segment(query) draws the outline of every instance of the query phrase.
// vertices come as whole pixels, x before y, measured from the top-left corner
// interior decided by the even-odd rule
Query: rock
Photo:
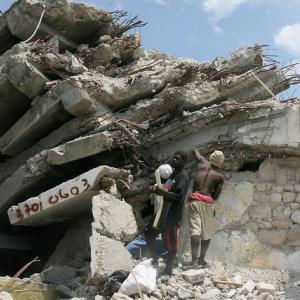
[[[77,271],[76,269],[65,265],[51,265],[52,268],[46,272],[45,271],[44,278],[44,282],[47,283],[59,285],[63,286],[67,286],[70,280],[72,280],[75,276],[76,278]]]
[[[182,300],[187,299],[193,299],[194,297],[194,293],[191,293],[188,289],[181,287],[179,287],[177,291],[177,294],[178,298]]]
[[[132,300],[132,298],[126,295],[120,293],[116,293],[109,299],[114,300]]]
[[[254,300],[273,300],[274,298],[271,294],[267,293],[263,293],[259,295],[256,297],[254,297]]]
[[[182,277],[188,282],[192,284],[195,284],[203,281],[205,276],[206,276],[207,272],[206,271],[202,269],[198,270],[192,270],[194,269],[182,272]]]
[[[173,297],[176,296],[177,292],[177,291],[174,287],[170,286],[167,286],[166,289],[167,294]]]
[[[240,294],[243,295],[247,296],[249,293],[253,293],[252,292],[255,288],[256,284],[253,280],[249,280],[241,287]]]
[[[260,203],[260,204],[256,206],[252,206],[250,207],[248,212],[251,219],[258,219],[271,218],[272,216],[271,207],[266,203]]]
[[[268,293],[272,295],[274,295],[276,290],[276,289],[274,285],[269,283],[259,282],[256,287],[256,288],[260,294],[263,293]]]
[[[286,203],[295,202],[296,198],[296,193],[294,192],[284,192],[283,195],[283,199],[282,201]]]
[[[66,286],[62,285],[58,285],[57,287],[56,285],[56,291],[58,296],[61,297],[66,297],[71,298],[75,296],[77,294],[71,290],[71,289]]]
[[[287,230],[261,230],[257,232],[257,236],[260,241],[267,244],[275,246],[279,246],[284,244],[286,240]]]
[[[218,299],[218,295],[222,294],[220,290],[216,288],[213,288],[209,290],[203,294],[199,295],[198,294],[199,299],[204,300],[216,300]]]
[[[290,245],[299,246],[300,244],[300,226],[295,224],[289,229],[287,237]]]
[[[299,209],[295,211],[294,211],[291,216],[291,220],[295,223],[300,225],[300,211]]]
[[[231,298],[236,294],[236,290],[234,289],[232,289],[228,292],[227,292],[225,296],[228,298]]]
[[[105,297],[100,295],[96,295],[94,300],[106,300],[106,298]]]

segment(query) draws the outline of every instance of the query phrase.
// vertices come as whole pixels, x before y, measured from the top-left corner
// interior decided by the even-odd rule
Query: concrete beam
[[[48,150],[47,160],[49,164],[54,165],[59,165],[63,164],[99,153],[108,150],[112,148],[113,140],[109,132],[101,132],[95,134],[83,137],[78,138],[55,148]]]
[[[99,187],[100,179],[105,176],[113,178],[121,178],[127,180],[128,178],[129,172],[124,170],[113,168],[106,166],[100,166],[89,171],[75,178],[61,184],[37,196],[20,203],[16,206],[12,206],[8,211],[8,214],[11,224],[17,225],[38,226],[62,221],[87,211],[91,208],[91,198],[98,193]]]
[[[13,156],[35,143],[41,138],[67,121],[71,119],[70,115],[65,112],[59,99],[53,97],[52,93],[50,91],[42,97],[37,98],[34,105],[0,138],[0,152],[6,155]]]
[[[7,78],[7,76],[0,71],[0,136],[6,132],[25,112],[28,108],[29,110],[31,100],[17,90],[10,82]]]
[[[38,69],[30,62],[28,61],[26,52],[21,52],[22,47],[16,47],[15,51],[18,51],[17,48],[20,48],[20,54],[13,54],[8,57],[4,66],[3,71],[7,76],[10,81],[15,87],[17,89],[28,97],[32,99],[39,94],[44,90],[45,84],[49,79]]]
[[[102,117],[91,116],[93,117],[79,117],[71,120],[64,124],[60,127],[52,132],[47,136],[38,141],[38,142],[29,148],[15,156],[11,158],[6,160],[0,164],[0,183],[4,181],[8,177],[11,175],[20,167],[27,164],[26,161],[37,154],[47,149],[52,148],[56,146],[71,140],[77,138],[82,135],[86,134],[96,128],[106,124],[110,121],[108,120],[105,121]]]
[[[138,102],[129,109],[123,116],[130,120],[138,123],[157,118],[162,115],[172,111],[176,113],[180,110],[194,111],[202,107],[220,103],[230,99],[238,102],[243,103],[267,99],[272,97],[265,87],[262,86],[253,75],[252,70],[239,76],[231,77],[229,83],[224,83],[224,79],[207,82],[194,81],[183,86],[167,88],[155,98],[150,100],[143,100]],[[267,70],[262,69],[253,71],[260,80],[275,94],[287,89],[290,83],[280,70],[276,69]]]

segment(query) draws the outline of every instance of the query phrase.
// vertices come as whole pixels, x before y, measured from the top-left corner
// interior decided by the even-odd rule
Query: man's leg
[[[157,232],[152,228],[148,228],[144,230],[144,232],[147,244],[149,254],[151,258],[153,258],[152,264],[156,264],[158,263],[158,260],[156,248],[156,240]]]
[[[210,239],[208,240],[202,240],[201,243],[201,249],[200,256],[198,260],[198,263],[202,266],[204,267],[207,266],[207,262],[205,261],[205,257],[211,240]]]
[[[194,266],[198,265],[197,260],[199,251],[200,241],[200,235],[192,235],[191,238],[191,244],[192,260],[192,265]],[[202,250],[202,246],[201,247],[201,252]],[[202,245],[202,243],[200,244]]]
[[[165,272],[168,275],[172,275],[172,273],[176,257],[177,252],[177,248],[178,236],[177,238],[178,225],[173,225],[169,226],[166,226],[166,228],[163,235],[165,244],[167,247],[168,253]]]

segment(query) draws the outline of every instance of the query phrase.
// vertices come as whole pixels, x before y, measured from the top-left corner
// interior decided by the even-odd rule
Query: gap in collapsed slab
[[[38,227],[12,226],[7,224],[0,229],[0,240],[2,240],[0,247],[1,266],[0,271],[0,276],[12,276],[26,264],[37,256],[40,261],[33,264],[24,272],[18,277],[22,278],[30,276],[34,273],[38,273],[42,271],[49,258],[55,250],[58,243],[70,226],[70,220],[48,226]],[[5,216],[0,216],[1,224],[5,223]],[[9,242],[7,245],[3,240],[4,235],[8,238]],[[26,246],[24,248],[24,242],[26,242]]]
[[[263,161],[263,159],[258,159],[260,160],[252,161],[245,161],[238,170],[239,172],[252,171],[252,172],[260,170],[259,169],[260,165]]]

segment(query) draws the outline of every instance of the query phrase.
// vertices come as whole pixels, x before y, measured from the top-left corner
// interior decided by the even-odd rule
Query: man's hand
[[[155,193],[156,195],[163,196],[164,194],[164,190],[160,189],[159,187],[155,185],[152,190],[154,194]]]

